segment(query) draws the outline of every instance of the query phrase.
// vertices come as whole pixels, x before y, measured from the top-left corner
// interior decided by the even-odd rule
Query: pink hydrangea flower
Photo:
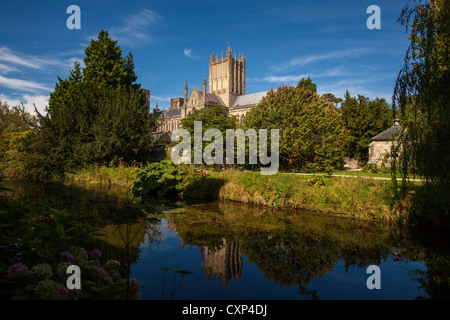
[[[99,257],[100,259],[102,252],[96,249],[94,250],[93,250],[90,252],[92,256],[93,255],[96,259],[99,259]]]

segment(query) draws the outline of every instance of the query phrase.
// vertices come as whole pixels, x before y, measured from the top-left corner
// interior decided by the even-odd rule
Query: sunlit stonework
[[[204,77],[202,90],[193,88],[188,97],[188,85],[186,80],[184,88],[184,97],[171,98],[169,109],[160,111],[161,119],[161,123],[158,129],[159,132],[172,132],[180,127],[182,119],[195,110],[199,110],[215,104],[227,107],[229,115],[237,117],[238,122],[242,123],[245,116],[249,109],[260,102],[262,98],[266,95],[266,91],[252,94],[246,94],[246,59],[242,53],[237,56],[235,51],[233,58],[232,48],[228,47],[225,58],[222,54],[221,57],[215,56],[213,51],[210,57],[209,66],[209,73],[208,90],[206,76]]]

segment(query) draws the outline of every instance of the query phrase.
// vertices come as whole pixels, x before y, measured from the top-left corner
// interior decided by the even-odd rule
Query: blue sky
[[[225,0],[185,1],[166,0],[140,1],[94,0],[88,1],[74,0],[24,1],[2,1],[0,13],[0,99],[12,105],[22,101],[31,112],[33,103],[42,111],[59,77],[66,78],[75,60],[83,61],[85,48],[101,29],[108,30],[112,39],[118,40],[124,56],[130,51],[134,54],[135,70],[142,87],[151,90],[151,108],[157,103],[161,108],[168,107],[170,98],[183,96],[184,81],[188,80],[189,92],[193,87],[202,88],[203,77],[208,75],[209,56],[213,50],[218,55],[225,53],[229,42],[233,50],[245,55],[247,63],[246,93],[261,92],[284,85],[292,85],[309,75],[317,85],[319,93],[331,93],[342,98],[347,88],[352,95],[361,94],[371,98],[382,97],[390,100],[397,74],[402,66],[408,42],[404,27],[396,22],[405,1],[379,0],[307,1]],[[69,30],[65,24],[70,15],[66,13],[67,7],[73,4],[81,8],[81,29]],[[370,15],[366,11],[371,4],[381,8],[381,29],[369,30],[365,24]]]

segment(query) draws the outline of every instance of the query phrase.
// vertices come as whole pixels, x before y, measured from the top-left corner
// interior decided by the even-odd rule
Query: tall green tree
[[[202,137],[208,129],[216,129],[220,131],[224,140],[221,142],[223,149],[223,154],[226,155],[226,129],[236,129],[237,123],[237,119],[233,116],[229,116],[228,111],[223,106],[217,105],[213,105],[199,110],[195,110],[191,113],[181,120],[181,124],[182,128],[188,130],[191,135],[191,152],[194,157],[194,151],[199,151],[194,149],[194,126],[196,121],[200,121],[202,125]],[[206,147],[211,142],[203,142],[202,145],[203,146],[202,153]]]
[[[371,138],[388,128],[393,124],[392,119],[392,111],[390,107],[383,98],[370,99],[361,95],[357,97],[352,97],[347,89],[341,108],[345,124],[349,132],[349,141],[347,151],[347,156],[357,159],[362,162],[368,162],[368,148]]]
[[[86,57],[84,58],[85,68],[83,68],[83,73],[85,81],[92,81],[100,85],[110,86],[115,87],[123,85],[127,86],[131,86],[136,89],[140,87],[140,85],[135,83],[137,79],[137,77],[134,71],[134,65],[133,56],[130,51],[126,57],[122,57],[122,50],[121,50],[117,40],[112,40],[109,36],[108,31],[102,30],[99,33],[97,41],[92,39],[89,46],[85,48]]]
[[[308,79],[306,79],[302,78],[299,82],[297,86],[298,88],[302,87],[313,92],[317,93],[317,89],[316,84],[314,84],[310,78],[310,76],[308,76]]]
[[[428,184],[437,185],[444,183],[448,187],[450,175],[450,147],[449,143],[450,127],[450,2],[446,0],[432,0],[428,1],[411,1],[405,6],[398,20],[406,29],[410,43],[406,53],[404,66],[399,73],[396,83],[394,94],[394,101],[399,109],[401,125],[405,128],[402,133],[397,145],[399,149],[395,150],[394,167],[400,169],[402,177],[405,181],[409,173],[413,172],[424,177]]]
[[[286,170],[298,169],[296,170],[318,171],[325,170],[330,171],[341,167],[345,149],[347,132],[342,117],[342,113],[330,99],[330,95],[318,95],[312,82],[306,80],[296,87],[285,86],[269,91],[259,104],[248,112],[244,122],[246,128],[261,129],[280,129],[279,145],[280,167]]]
[[[144,97],[136,80],[132,55],[122,58],[117,42],[109,39],[107,31],[101,30],[97,40],[93,40],[86,49],[85,68],[81,69],[80,63],[76,62],[67,79],[59,78],[54,90],[51,94],[46,116],[38,113],[39,124],[35,129],[35,133],[28,141],[27,149],[29,154],[26,168],[30,175],[37,177],[44,175],[64,175],[64,173],[94,164],[107,164],[122,157],[125,161],[137,160],[142,161],[149,160],[151,145],[149,131],[151,127],[148,110],[144,108]]]
[[[7,103],[0,100],[0,178],[3,174],[9,176],[20,175],[21,162],[19,153],[22,147],[22,141],[28,135],[32,133],[33,125],[36,125],[37,119],[25,110],[23,106],[9,106]]]

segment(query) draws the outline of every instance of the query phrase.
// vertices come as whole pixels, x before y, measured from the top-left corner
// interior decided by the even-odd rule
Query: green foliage
[[[134,280],[127,282],[119,272],[118,268],[114,268],[118,263],[106,262],[103,266],[99,259],[101,252],[93,250],[89,253],[83,248],[91,246],[94,241],[94,236],[101,235],[90,224],[77,221],[76,216],[66,210],[57,210],[44,203],[37,205],[26,204],[13,200],[1,192],[6,190],[0,186],[0,257],[0,285],[2,289],[0,295],[1,299],[37,299],[41,300],[104,299],[138,299],[139,284]],[[66,281],[69,276],[66,271],[69,265],[76,265],[80,267],[81,273],[81,290],[67,290]]]
[[[316,187],[324,186],[325,184],[324,178],[318,174],[315,174],[312,178],[308,179],[308,185]]]
[[[379,169],[377,164],[375,163],[368,163],[363,167],[363,171],[366,172],[370,172],[375,173],[379,172]]]
[[[212,106],[197,110],[189,114],[183,119],[181,121],[182,128],[188,130],[191,135],[191,148],[192,158],[194,158],[194,152],[200,150],[194,150],[194,121],[202,121],[202,135],[209,129],[216,129],[220,131],[223,137],[223,143],[222,145],[224,158],[226,154],[226,129],[236,129],[236,125],[237,121],[234,116],[229,116],[227,110],[223,107],[219,105],[212,105]],[[210,143],[203,143],[202,153],[206,146]]]
[[[408,174],[412,172],[424,177],[427,182],[448,190],[448,186],[450,174],[450,147],[448,141],[450,134],[450,86],[450,44],[448,40],[450,35],[450,2],[445,0],[434,0],[432,1],[411,1],[405,6],[398,20],[409,32],[410,44],[406,52],[405,63],[397,78],[394,94],[394,102],[399,106],[400,122],[405,129],[398,140],[393,166],[400,169],[403,180],[407,180]]]
[[[308,76],[308,79],[306,79],[302,78],[299,82],[297,86],[299,88],[303,88],[312,92],[317,93],[317,89],[315,84],[314,84],[310,78],[310,76]]]
[[[22,148],[24,139],[30,134],[34,124],[36,123],[37,119],[26,112],[23,106],[10,106],[5,102],[0,101],[0,175],[13,176],[21,175],[20,169],[21,165],[20,152]]]
[[[190,170],[186,169],[186,176],[184,182],[184,186],[182,196],[183,201],[190,203],[201,203],[214,201],[218,200],[219,196],[220,189],[224,184],[224,180],[211,177],[210,172],[206,169],[201,168],[199,169]]]
[[[303,84],[296,87],[285,86],[269,91],[260,103],[248,112],[244,122],[246,128],[261,129],[280,129],[279,152],[281,169],[290,170],[307,170],[309,165],[314,164],[314,171],[319,171],[337,169],[341,167],[347,138],[347,133],[340,110],[337,108],[330,94],[319,96],[314,90],[315,86],[306,79]]]
[[[212,105],[212,106],[197,110],[189,114],[185,118],[181,120],[182,127],[187,130],[193,135],[194,131],[194,121],[202,121],[202,133],[209,129],[218,129],[225,137],[226,129],[236,129],[236,117],[228,115],[226,108],[219,105]]]
[[[185,172],[168,160],[164,160],[162,161],[149,164],[138,171],[130,187],[131,192],[135,195],[147,195],[151,197],[162,199],[163,198],[167,198],[171,199],[179,197],[180,193],[184,186]]]
[[[349,133],[349,142],[346,152],[349,157],[357,159],[364,162],[368,162],[368,145],[370,144],[371,138],[385,130],[393,124],[392,119],[392,110],[384,99],[378,99],[372,100],[361,95],[353,98],[347,90],[345,98],[341,105],[342,115]]]
[[[26,152],[24,168],[28,176],[37,179],[48,176],[62,176],[66,173],[97,164],[107,164],[120,157],[127,161],[147,161],[150,155],[151,147],[150,130],[155,127],[151,125],[148,111],[144,107],[144,97],[135,81],[136,77],[133,70],[132,55],[122,59],[120,48],[116,46],[117,42],[110,39],[107,32],[101,30],[98,41],[92,40],[90,46],[86,48],[85,67],[82,72],[79,63],[76,63],[67,80],[60,79],[50,97],[48,111],[45,116],[39,115],[39,124],[24,144]]]
[[[85,52],[86,56],[84,60],[85,66],[83,70],[84,79],[87,81],[92,81],[101,86],[108,86],[112,87],[127,86],[125,87],[133,86],[134,89],[138,89],[140,85],[135,83],[137,77],[134,72],[134,67],[133,56],[131,52],[124,58],[122,56],[122,52],[119,45],[117,45],[118,41],[110,39],[107,31],[101,30],[99,33],[97,41],[92,39],[89,46],[85,48]]]
[[[219,192],[224,183],[223,179],[219,179],[211,177],[209,171],[203,168],[196,169],[192,166],[177,166],[169,160],[163,160],[163,161],[147,165],[137,172],[130,189],[133,194],[138,200],[144,200],[138,197],[146,196],[162,202],[168,199],[170,203],[177,200],[182,200],[189,203],[198,203],[214,201],[219,198]]]

